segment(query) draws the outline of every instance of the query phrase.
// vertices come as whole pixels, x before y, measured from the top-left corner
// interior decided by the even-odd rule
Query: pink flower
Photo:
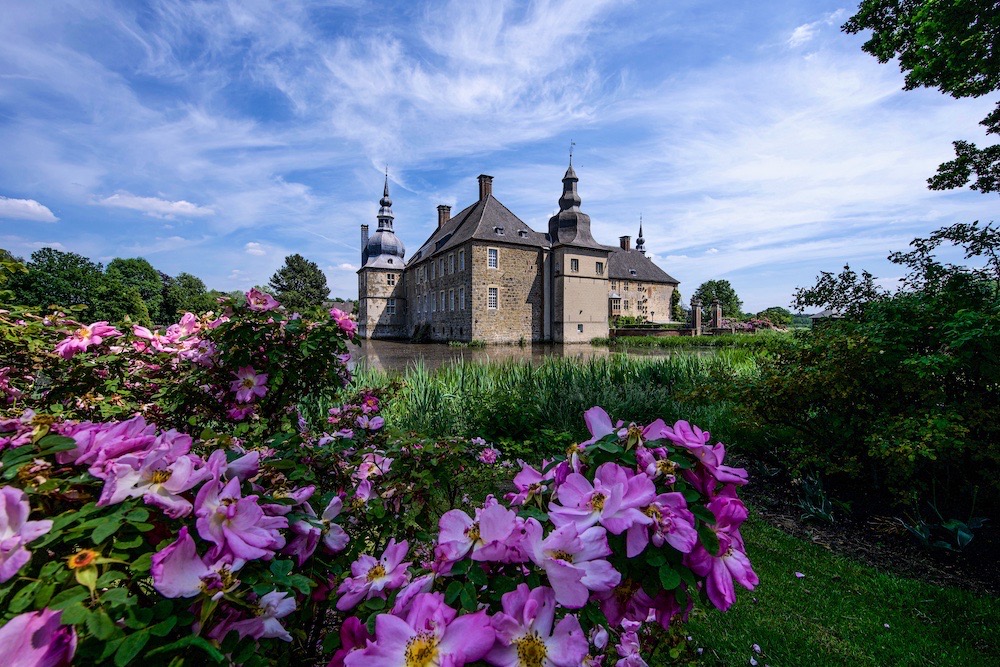
[[[609,462],[597,468],[593,485],[582,474],[571,473],[555,494],[562,505],[551,504],[549,510],[550,519],[557,527],[572,523],[581,531],[599,523],[613,534],[620,534],[634,524],[649,525],[652,520],[638,508],[653,502],[656,491],[654,483],[644,474],[633,475],[617,464]]]
[[[374,431],[381,429],[384,425],[384,419],[378,416],[374,417],[370,417],[366,414],[362,414],[357,418],[356,423],[358,428]]]
[[[61,463],[73,462],[77,465],[89,465],[88,473],[101,479],[107,479],[109,466],[116,459],[127,454],[144,456],[156,450],[168,451],[172,457],[176,457],[189,453],[192,442],[190,437],[172,430],[157,435],[155,425],[147,424],[141,415],[122,422],[65,424],[58,429],[61,435],[73,438],[77,443],[77,449],[58,453],[57,460]]]
[[[292,613],[296,608],[295,598],[285,592],[273,591],[262,596],[254,605],[254,615],[250,618],[237,621],[228,626],[227,630],[236,630],[242,638],[250,637],[256,640],[264,638],[277,638],[288,642],[292,641],[292,637],[278,620]]]
[[[61,611],[43,609],[36,612],[24,613],[14,617],[0,628],[0,654],[8,667],[66,667],[71,666],[77,643],[77,636],[73,626],[60,624]]]
[[[334,496],[328,504],[322,515],[323,531],[323,543],[328,550],[333,553],[337,553],[345,549],[348,543],[349,539],[348,535],[340,525],[333,523],[333,519],[339,515],[342,509],[343,504],[340,496]]]
[[[622,577],[604,557],[612,553],[608,544],[605,528],[594,526],[580,533],[572,522],[558,529],[543,539],[541,526],[536,519],[528,519],[525,524],[524,544],[530,559],[545,570],[558,603],[569,608],[582,608],[586,603],[591,592],[606,592],[615,587]]]
[[[239,478],[233,478],[224,486],[218,481],[205,483],[199,491],[195,503],[196,526],[200,536],[215,545],[208,555],[212,558],[228,555],[241,560],[270,559],[276,551],[285,545],[285,539],[278,531],[289,526],[287,519],[281,516],[266,516],[258,504],[256,495],[242,497]]]
[[[280,304],[269,294],[253,288],[246,293],[247,305],[250,310],[261,312],[269,311],[280,307]]]
[[[378,560],[367,554],[361,555],[351,566],[352,577],[346,579],[336,591],[342,596],[337,603],[337,610],[346,611],[357,605],[361,600],[376,597],[386,598],[385,591],[400,588],[409,578],[408,568],[411,562],[402,562],[408,550],[408,545],[406,541],[396,544],[395,539],[391,539],[382,556]]]
[[[626,630],[621,636],[619,643],[615,648],[621,658],[615,663],[615,667],[648,667],[648,663],[643,660],[640,653],[640,643],[637,631],[641,624],[637,622],[624,621],[623,625]]]
[[[228,557],[208,561],[198,556],[195,543],[189,534],[187,526],[183,526],[178,533],[178,540],[153,555],[151,570],[154,588],[166,598],[193,597],[203,592],[216,598],[236,587],[240,582],[230,575],[244,565],[241,560],[234,561]]]
[[[55,349],[58,354],[65,359],[69,359],[79,352],[86,351],[90,345],[100,345],[105,338],[122,336],[121,332],[117,331],[113,326],[109,326],[107,321],[101,321],[86,326],[82,326],[70,336],[57,344]]]
[[[363,480],[370,478],[383,475],[388,472],[394,459],[386,457],[381,452],[370,452],[363,455],[361,463],[353,475],[354,479]]]
[[[499,454],[498,450],[492,447],[487,447],[481,451],[478,457],[479,461],[485,464],[491,465],[496,463]]]
[[[438,553],[447,561],[457,561],[470,552],[473,561],[519,562],[524,560],[521,548],[520,536],[523,523],[514,512],[494,502],[483,509],[477,509],[475,522],[462,510],[452,510],[444,514],[439,521]]]
[[[236,392],[236,401],[245,403],[252,401],[255,397],[263,397],[267,390],[266,384],[268,378],[267,374],[256,374],[256,371],[250,366],[246,366],[238,369],[235,374],[236,380],[231,382],[231,390]]]
[[[358,618],[352,616],[347,618],[341,626],[340,632],[341,646],[333,655],[327,667],[344,667],[347,656],[358,649],[364,649],[370,640],[375,638],[369,633],[366,627]]]
[[[506,499],[512,506],[524,505],[533,499],[542,495],[546,489],[545,483],[552,480],[555,471],[551,469],[544,475],[534,468],[521,461],[522,469],[514,478],[513,483],[518,493],[507,494]],[[546,467],[546,463],[543,459],[542,468]]]
[[[738,529],[747,515],[745,506],[732,495],[720,495],[708,503],[708,508],[718,520],[713,528],[719,540],[719,551],[711,554],[699,541],[691,552],[685,556],[684,563],[699,576],[706,577],[706,590],[709,600],[719,609],[725,611],[735,602],[734,580],[749,590],[753,590],[759,581],[745,552],[743,541]],[[731,486],[723,490],[728,494],[734,492]]]
[[[351,319],[349,314],[336,308],[332,308],[329,312],[334,321],[347,336],[349,338],[353,338],[357,330],[357,323]]]
[[[502,611],[494,616],[491,623],[496,633],[496,643],[485,659],[488,663],[502,667],[577,667],[581,664],[589,649],[588,641],[576,617],[571,615],[564,616],[553,630],[556,603],[553,589],[546,587],[539,587],[529,591],[529,587],[522,583],[513,591],[502,596]]]
[[[169,451],[159,450],[144,456],[125,455],[113,460],[107,468],[107,478],[97,505],[102,506],[117,504],[128,498],[143,497],[144,503],[161,508],[168,517],[177,518],[188,515],[192,510],[192,504],[182,495],[209,478],[211,474],[199,457],[192,455],[185,455],[175,458],[169,456]]]
[[[457,667],[482,659],[494,644],[495,633],[484,610],[456,617],[456,611],[444,603],[443,595],[439,593],[424,593],[416,596],[405,618],[388,614],[381,614],[376,618],[375,641],[363,650],[350,653],[344,661],[345,667],[382,667],[399,666],[430,667],[435,664],[444,667]]]
[[[627,531],[627,556],[631,558],[640,554],[650,542],[650,528],[652,528],[652,541],[657,548],[662,547],[665,542],[681,553],[688,553],[693,549],[698,537],[694,525],[694,516],[687,507],[687,503],[681,493],[674,492],[658,495],[655,500],[642,510],[651,520],[651,525],[635,523]]]
[[[663,437],[691,451],[700,462],[699,473],[685,470],[685,478],[700,491],[706,495],[711,495],[716,483],[743,485],[747,483],[747,471],[742,468],[735,468],[721,464],[725,456],[725,446],[721,443],[709,447],[710,434],[682,420],[675,423],[673,428],[666,427]]]
[[[27,521],[30,511],[29,501],[23,490],[10,486],[2,486],[0,490],[0,584],[14,577],[20,569],[29,562],[31,555],[25,547],[25,545],[50,531],[53,523],[51,520]]]

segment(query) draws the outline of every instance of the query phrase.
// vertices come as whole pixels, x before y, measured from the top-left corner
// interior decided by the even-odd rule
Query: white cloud
[[[327,270],[336,271],[352,271],[356,272],[359,268],[359,267],[348,262],[344,262],[334,266],[329,266]]]
[[[27,244],[28,247],[37,248],[50,248],[62,251],[66,251],[66,246],[59,242],[51,241],[40,241],[38,242],[32,242]]]
[[[713,247],[706,250],[706,254],[715,254],[719,252],[719,250],[718,249]]]
[[[215,211],[208,207],[199,206],[184,200],[171,201],[155,197],[142,197],[125,192],[115,194],[98,201],[99,205],[140,211],[146,215],[154,218],[173,219],[177,216],[190,217],[197,217],[213,215]]]
[[[246,253],[251,255],[258,256],[263,256],[266,254],[266,250],[263,248],[262,244],[255,242],[249,242],[245,244],[244,249]]]
[[[787,41],[788,45],[792,47],[798,47],[812,40],[817,32],[817,23],[809,23],[798,26],[794,29]]]
[[[32,199],[17,199],[0,196],[0,218],[28,220],[40,222],[55,222],[59,219],[53,214],[51,210],[42,204]]]

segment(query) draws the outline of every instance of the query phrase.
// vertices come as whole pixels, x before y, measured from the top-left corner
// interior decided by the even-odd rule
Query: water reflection
[[[468,348],[450,347],[445,344],[424,343],[420,344],[395,341],[363,341],[359,346],[351,345],[351,361],[353,365],[363,358],[370,368],[385,371],[401,371],[421,361],[428,368],[433,369],[452,362],[469,361],[484,362],[514,359],[527,360],[537,363],[550,356],[567,357],[583,360],[615,354],[607,348],[583,344],[568,345],[548,344],[539,344],[522,347],[511,345],[488,346],[484,348]],[[678,353],[672,350],[656,349],[639,349],[628,351],[633,356],[665,357]]]

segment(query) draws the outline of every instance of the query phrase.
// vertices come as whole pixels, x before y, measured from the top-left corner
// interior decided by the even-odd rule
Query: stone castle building
[[[629,236],[622,236],[618,246],[606,246],[592,238],[590,217],[582,212],[575,171],[571,163],[564,176],[558,213],[549,220],[547,234],[533,230],[493,196],[492,176],[479,175],[479,199],[452,217],[450,206],[438,206],[437,228],[409,260],[404,262],[405,248],[395,233],[387,178],[380,206],[377,230],[369,236],[369,225],[362,225],[362,262],[359,271],[359,335],[363,338],[427,338],[434,341],[537,342],[575,343],[609,335],[608,317],[631,316],[652,322],[669,322],[671,311],[671,296],[679,283],[646,257],[641,225],[634,250]]]

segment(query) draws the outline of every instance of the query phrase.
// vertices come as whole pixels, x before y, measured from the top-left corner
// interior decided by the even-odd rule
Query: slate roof
[[[499,243],[543,248],[550,246],[547,236],[533,230],[490,194],[486,198],[476,202],[458,213],[442,226],[435,230],[418,251],[411,256],[408,265],[416,264],[430,257],[447,251],[471,239]],[[497,233],[498,227],[503,233]]]
[[[665,283],[677,285],[679,282],[661,269],[647,257],[634,249],[624,250],[620,247],[605,246],[611,251],[608,262],[609,278],[613,280],[633,280],[646,282]]]

